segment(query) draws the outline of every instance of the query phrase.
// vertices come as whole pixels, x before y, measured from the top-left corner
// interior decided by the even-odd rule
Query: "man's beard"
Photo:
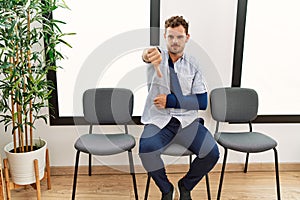
[[[169,49],[168,49],[170,53],[175,54],[181,54],[183,51],[184,47],[179,45],[173,45],[169,46]]]

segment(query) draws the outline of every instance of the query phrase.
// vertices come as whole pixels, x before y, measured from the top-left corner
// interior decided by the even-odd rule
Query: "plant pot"
[[[5,153],[8,160],[10,172],[12,180],[15,184],[22,185],[26,185],[31,184],[36,182],[36,179],[34,165],[34,160],[36,159],[38,160],[39,174],[39,179],[42,179],[44,177],[46,158],[46,154],[47,144],[46,140],[34,139],[34,144],[39,143],[41,142],[42,144],[40,148],[36,150],[30,152],[20,153],[12,153],[11,151],[14,147],[13,142],[6,145],[4,148]]]

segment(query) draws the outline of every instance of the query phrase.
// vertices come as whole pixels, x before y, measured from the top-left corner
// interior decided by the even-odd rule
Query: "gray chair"
[[[246,88],[219,88],[212,90],[210,95],[211,111],[213,119],[217,121],[215,134],[214,136],[219,145],[223,147],[225,151],[217,196],[217,200],[220,199],[227,157],[228,149],[246,153],[246,159],[244,168],[244,172],[247,173],[249,153],[258,153],[273,149],[275,158],[276,183],[277,187],[277,199],[280,200],[280,184],[279,179],[278,158],[277,149],[276,151],[277,142],[273,139],[265,134],[253,131],[251,123],[257,116],[258,106],[258,96],[255,90]],[[219,131],[219,122],[238,123],[249,123],[249,130],[242,132],[223,132]]]
[[[90,89],[84,92],[83,97],[83,105],[84,119],[90,124],[89,133],[83,135],[78,138],[74,145],[75,149],[77,150],[73,183],[72,199],[75,199],[77,179],[78,168],[80,152],[89,154],[89,175],[91,176],[92,155],[105,156],[122,153],[127,151],[128,153],[130,169],[130,173],[132,177],[135,195],[135,199],[138,200],[138,194],[133,161],[132,150],[136,143],[135,138],[128,133],[127,124],[133,121],[131,117],[133,109],[133,94],[129,89],[113,88],[100,88],[96,89]],[[93,125],[106,125],[111,124],[124,125],[124,132],[120,133],[110,134],[97,133],[93,134]]]
[[[174,143],[172,143],[166,148],[162,154],[162,155],[175,156],[189,156],[189,164],[193,163],[192,162],[192,158],[193,152],[192,152],[184,147],[184,146]],[[148,198],[149,189],[150,185],[151,176],[148,174],[146,186],[144,200],[147,200]],[[211,200],[210,187],[209,182],[209,178],[207,173],[206,176],[206,184],[207,194],[208,200]],[[201,118],[199,119],[202,124],[204,124],[204,120]]]

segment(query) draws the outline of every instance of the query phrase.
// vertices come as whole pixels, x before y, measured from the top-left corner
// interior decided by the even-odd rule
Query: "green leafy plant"
[[[48,101],[54,88],[53,83],[47,80],[47,73],[51,70],[56,70],[60,67],[56,65],[56,61],[64,58],[63,54],[56,49],[57,45],[66,45],[71,46],[67,42],[63,40],[63,37],[70,34],[63,33],[59,27],[65,23],[49,17],[54,10],[68,8],[64,1],[54,0],[0,0],[0,98],[0,111],[1,123],[3,123],[6,131],[11,127],[14,144],[14,152],[25,152],[33,150],[33,131],[36,120],[41,119],[47,121],[48,115],[40,113],[42,109],[49,106]]]

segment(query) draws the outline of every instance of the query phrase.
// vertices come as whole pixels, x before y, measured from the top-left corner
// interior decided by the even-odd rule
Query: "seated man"
[[[145,126],[140,140],[139,153],[141,159],[144,167],[150,175],[162,193],[162,200],[169,200],[173,199],[174,191],[174,187],[170,182],[166,174],[164,164],[161,155],[170,142],[175,142],[187,148],[197,156],[193,161],[188,172],[179,180],[178,184],[180,200],[190,200],[191,196],[190,192],[205,175],[214,167],[218,160],[219,156],[219,151],[216,143],[210,132],[204,127],[198,118],[198,110],[205,110],[207,106],[207,92],[202,75],[197,62],[194,58],[189,56],[184,53],[185,44],[189,41],[190,36],[188,32],[188,24],[183,17],[175,16],[165,21],[165,30],[164,37],[166,40],[167,50],[162,50],[155,47],[144,50],[142,57],[144,62],[152,64],[156,71],[152,78],[143,114],[141,120]]]

